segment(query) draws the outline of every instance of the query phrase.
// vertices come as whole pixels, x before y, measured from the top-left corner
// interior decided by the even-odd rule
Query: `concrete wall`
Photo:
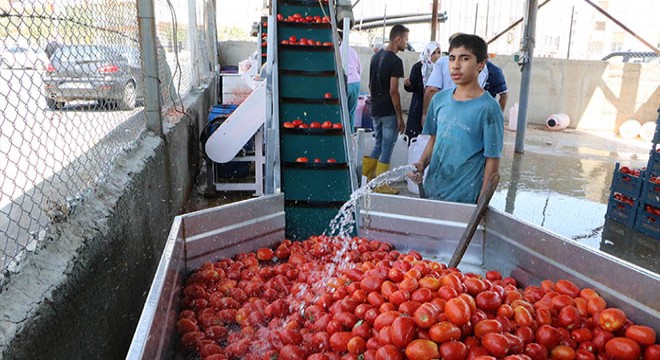
[[[124,359],[129,346],[174,216],[181,213],[193,185],[199,162],[199,125],[206,121],[212,91],[208,89],[196,96],[183,99],[190,117],[175,113],[163,121],[168,127],[164,139],[147,133],[136,147],[119,160],[116,168],[107,181],[99,184],[76,209],[66,222],[54,225],[46,235],[45,246],[30,256],[0,295],[0,359]]]
[[[629,119],[635,119],[643,123],[656,120],[658,107],[660,103],[660,64],[611,63],[600,61],[568,60],[545,58],[534,58],[528,113],[528,122],[534,124],[544,124],[548,116],[557,113],[567,113],[571,119],[570,127],[586,129],[617,131],[620,124]],[[509,108],[519,99],[520,81],[520,67],[514,63],[511,56],[497,56],[491,61],[502,68],[511,93],[504,117],[508,120]],[[224,42],[219,44],[221,64],[235,64],[251,55],[256,50],[256,44],[249,42]],[[361,91],[368,92],[368,73],[370,57],[373,53],[370,48],[356,48],[363,66]],[[407,77],[413,64],[418,61],[418,53],[403,52],[399,54],[404,64],[404,71]],[[411,95],[405,91],[401,85],[402,104],[404,111],[408,109]]]

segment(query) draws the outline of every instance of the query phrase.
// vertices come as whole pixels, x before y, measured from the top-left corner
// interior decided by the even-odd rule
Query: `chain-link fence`
[[[112,171],[115,159],[136,145],[145,128],[145,118],[143,110],[144,86],[136,1],[109,0],[73,1],[41,0],[0,1],[0,263],[2,272],[0,283],[4,282],[19,262],[40,246],[43,231],[51,223],[66,221],[89,191]],[[192,0],[173,5],[167,0],[157,0],[155,4],[161,97],[165,105],[174,104],[181,110],[181,96],[211,78],[214,59],[209,40],[214,41],[215,29],[212,20],[215,12],[212,1]]]

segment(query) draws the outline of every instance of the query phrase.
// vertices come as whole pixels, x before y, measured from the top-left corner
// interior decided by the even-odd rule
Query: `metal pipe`
[[[533,52],[535,44],[535,36],[536,20],[538,9],[538,0],[528,0],[523,40],[522,51],[525,57],[525,60],[522,66],[521,84],[520,91],[519,109],[517,123],[517,128],[515,140],[515,153],[524,153],[524,143],[526,130],[527,116],[527,112],[529,101],[530,86],[532,71]]]
[[[163,138],[163,130],[161,116],[162,105],[158,71],[159,67],[158,62],[156,38],[154,0],[137,0],[137,6],[140,44],[142,63],[144,74],[144,110],[146,118],[146,126],[148,131],[152,131],[159,137]]]
[[[477,32],[478,13],[479,4],[477,3],[475,7],[475,12],[474,27],[473,34],[476,34]]]
[[[499,33],[487,42],[487,44],[490,44],[495,41],[500,37],[512,29],[523,21],[524,17],[521,17],[505,29]],[[545,5],[551,0],[546,0],[537,7],[540,9]]]
[[[660,54],[660,50],[642,38],[629,28],[615,18],[606,11],[591,1],[589,0],[585,0],[586,2],[609,19],[629,33],[638,40],[651,49],[657,54]]]
[[[438,13],[437,15],[439,4],[439,0],[433,0],[432,5],[432,10],[431,15],[432,13],[431,24],[431,32],[430,41],[436,41],[437,37],[437,33]]]
[[[574,11],[575,7],[573,6],[572,6],[570,22],[569,27],[568,42],[566,59],[569,59],[570,57],[570,53],[572,37],[573,23],[574,15]]]
[[[426,23],[431,21],[431,15],[423,15],[407,18],[401,18],[395,19],[391,18],[386,20],[385,23],[387,26],[398,24],[407,24]],[[383,22],[384,21],[380,20],[377,22],[357,23],[353,29],[358,31],[372,29],[377,28],[383,26]],[[445,22],[443,18],[441,22]]]

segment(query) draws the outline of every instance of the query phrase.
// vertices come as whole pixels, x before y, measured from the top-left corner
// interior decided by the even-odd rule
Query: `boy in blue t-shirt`
[[[449,70],[457,88],[442,91],[434,95],[431,101],[422,133],[430,135],[430,139],[418,162],[414,164],[418,171],[410,176],[415,181],[420,182],[425,168],[430,166],[424,184],[427,197],[431,199],[467,203],[476,203],[490,176],[498,171],[503,144],[503,116],[497,101],[481,88],[478,82],[478,75],[486,65],[487,53],[487,44],[479,36],[462,34],[451,40],[449,50]]]

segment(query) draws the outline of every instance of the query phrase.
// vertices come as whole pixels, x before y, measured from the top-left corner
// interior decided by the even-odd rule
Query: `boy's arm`
[[[399,90],[399,77],[390,77],[390,91],[389,91],[394,108],[396,113],[398,129],[399,133],[403,133],[405,130],[405,123],[402,114],[400,97]]]
[[[484,170],[484,175],[480,193],[478,198],[480,198],[487,187],[487,183],[491,176],[499,171],[500,158],[493,158],[487,157],[486,160]]]
[[[423,176],[425,168],[429,165],[431,159],[434,146],[436,139],[436,135],[430,135],[428,142],[423,152],[418,161],[413,164],[416,169],[416,173],[411,173],[407,175],[413,182],[417,183],[421,183],[423,180]]]

